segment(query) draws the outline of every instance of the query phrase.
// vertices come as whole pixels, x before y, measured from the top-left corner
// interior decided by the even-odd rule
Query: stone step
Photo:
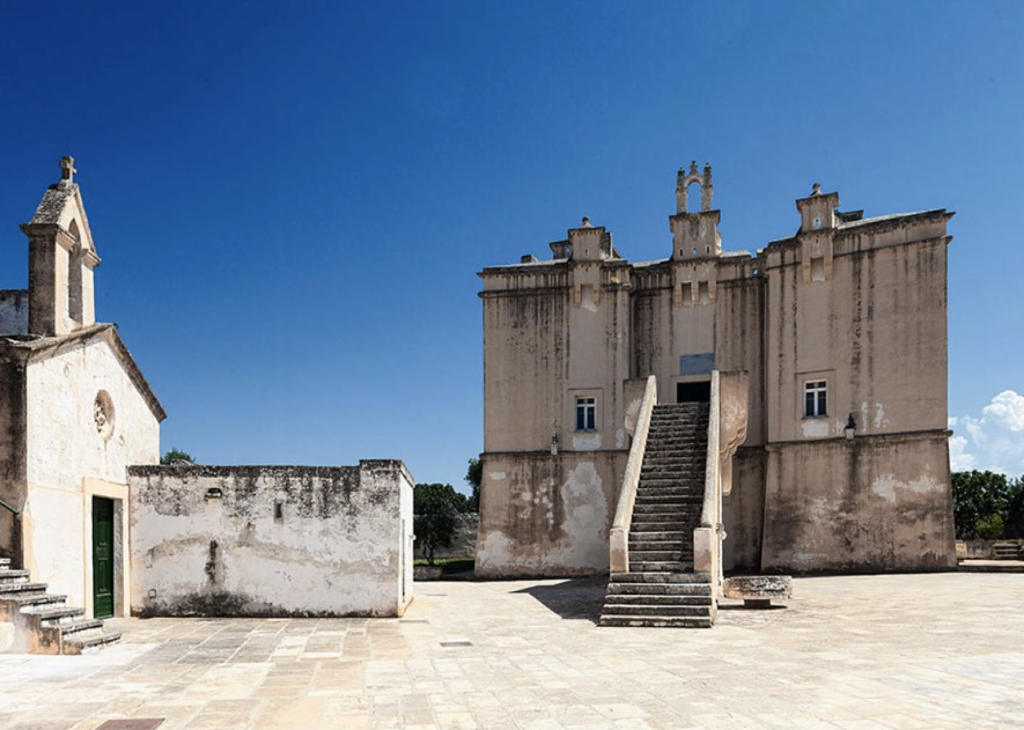
[[[633,570],[629,572],[615,572],[610,574],[610,581],[617,583],[672,583],[702,585],[710,585],[711,579],[710,573],[689,571],[666,576],[661,573],[645,573]]]
[[[630,549],[628,553],[630,564],[638,565],[653,562],[685,562],[693,556],[683,549],[667,550],[638,550]]]
[[[636,605],[653,606],[660,605],[683,606],[711,606],[714,599],[709,595],[672,594],[628,593],[617,593],[608,595],[607,602],[619,605]]]
[[[698,520],[703,505],[695,503],[672,503],[639,501],[639,494],[638,498],[634,505],[634,518],[637,513],[645,515],[660,514],[669,517],[673,517],[677,520],[681,519],[685,519],[687,515],[697,516]]]
[[[703,503],[703,494],[697,494],[681,489],[664,488],[650,489],[645,489],[641,488],[637,490],[636,501],[640,503],[675,503],[683,505],[689,505]]]
[[[642,468],[639,481],[640,485],[647,484],[652,487],[698,488],[702,489],[705,482],[705,471],[702,464],[700,467],[694,466],[683,468],[663,468],[659,467],[651,469],[647,467]]]
[[[29,581],[29,571],[25,570],[17,570],[0,568],[0,586],[10,583],[23,583]]]
[[[122,635],[118,632],[106,632],[91,636],[71,639],[64,642],[64,654],[77,654],[92,653],[109,645],[118,641]]]
[[[20,583],[6,583],[0,584],[0,599],[6,598],[7,595],[15,593],[26,592],[44,592],[49,585],[44,583],[18,582]]]
[[[1016,560],[1020,558],[1023,552],[1020,546],[1015,543],[997,543],[992,546],[993,555],[996,559],[1005,560]]]
[[[633,560],[631,557],[630,562],[631,569],[640,572],[662,572],[666,573],[681,572],[685,572],[692,567],[690,563],[679,560]]]
[[[601,616],[648,616],[652,615],[669,616],[709,617],[709,606],[705,605],[696,606],[678,605],[637,605],[614,603],[605,603]]]
[[[676,561],[684,563],[691,563],[693,559],[693,552],[692,547],[679,542],[637,546],[637,547],[630,546],[628,552],[630,563],[638,563],[654,561]]]
[[[681,583],[609,583],[606,600],[614,600],[612,596],[625,595],[652,596],[688,596],[711,597],[711,584]]]
[[[653,476],[645,478],[641,478],[638,488],[638,493],[646,488],[672,488],[687,487],[696,488],[699,486],[702,490],[705,480],[703,474],[697,475],[675,476],[671,477],[665,476]]]
[[[73,640],[78,641],[96,636],[102,634],[103,620],[99,619],[91,619],[89,620],[80,620],[60,625],[61,633],[65,640]]]
[[[613,627],[641,627],[664,628],[712,628],[712,621],[710,616],[704,617],[658,616],[629,617],[623,616],[606,616],[602,614],[600,621],[600,626]]]
[[[658,454],[644,459],[643,464],[643,469],[653,472],[658,471],[673,471],[695,466],[703,466],[706,459],[703,454],[694,453],[687,455],[666,454],[662,455]]]
[[[76,607],[69,607],[65,605],[59,606],[54,606],[47,604],[37,604],[29,607],[22,608],[22,613],[28,615],[38,617],[43,626],[56,626],[60,625],[71,624],[85,613],[84,608]]]
[[[649,434],[645,447],[645,455],[650,452],[660,456],[671,453],[681,455],[685,455],[699,451],[702,444],[706,443],[706,437],[661,431],[655,434]]]
[[[695,524],[687,522],[673,522],[669,521],[661,522],[646,522],[634,521],[632,529],[638,532],[653,532],[661,530],[668,530],[681,532],[685,535],[691,535]],[[684,541],[691,541],[693,537],[684,537]]]
[[[20,592],[0,595],[0,600],[14,603],[20,607],[31,606],[57,606],[65,604],[67,596],[40,592]]]
[[[680,484],[677,480],[676,484],[652,484],[647,480],[641,480],[637,490],[637,497],[677,497],[689,500],[703,500],[703,482],[688,484]]]
[[[631,543],[635,540],[640,541],[665,542],[691,540],[692,534],[684,530],[660,530],[656,529],[644,530],[630,529],[629,538]]]
[[[699,511],[695,509],[685,511],[667,512],[662,510],[652,511],[635,511],[630,530],[639,532],[652,531],[682,531],[691,532],[694,527],[699,526]]]

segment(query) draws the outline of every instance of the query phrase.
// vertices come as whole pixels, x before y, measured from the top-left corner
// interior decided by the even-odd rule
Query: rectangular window
[[[804,384],[804,418],[827,416],[827,381],[809,381]]]
[[[596,430],[596,405],[595,398],[591,397],[576,397],[576,431],[592,431]]]

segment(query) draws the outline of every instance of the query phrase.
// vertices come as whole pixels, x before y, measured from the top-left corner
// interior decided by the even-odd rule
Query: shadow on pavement
[[[537,585],[513,591],[518,594],[522,593],[529,594],[551,611],[564,619],[584,619],[597,624],[601,614],[607,583],[607,576],[595,576],[594,577],[572,578],[555,583]]]

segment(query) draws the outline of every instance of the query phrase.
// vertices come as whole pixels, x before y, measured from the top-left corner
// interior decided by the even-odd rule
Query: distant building
[[[676,214],[669,217],[673,246],[667,259],[631,264],[616,251],[610,233],[586,220],[551,247],[553,259],[485,268],[481,274],[484,323],[484,429],[483,478],[477,573],[489,575],[600,573],[609,568],[609,528],[616,510],[639,403],[636,380],[656,376],[659,403],[708,401],[712,371],[744,371],[750,380],[746,440],[734,455],[731,492],[723,496],[724,569],[803,572],[928,570],[955,567],[947,436],[946,222],[954,215],[942,209],[864,219],[862,211],[840,212],[838,193],[823,193],[817,183],[809,196],[795,201],[801,222],[795,235],[772,241],[755,254],[723,251],[718,228],[721,212],[712,208],[712,168],[679,170]],[[688,212],[688,189],[699,190],[699,210]]]

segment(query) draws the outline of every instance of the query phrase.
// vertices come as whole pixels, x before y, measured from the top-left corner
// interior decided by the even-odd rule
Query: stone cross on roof
[[[74,167],[74,158],[69,155],[62,157],[60,164],[62,172],[62,181],[69,183],[73,183],[73,176],[77,171]]]

